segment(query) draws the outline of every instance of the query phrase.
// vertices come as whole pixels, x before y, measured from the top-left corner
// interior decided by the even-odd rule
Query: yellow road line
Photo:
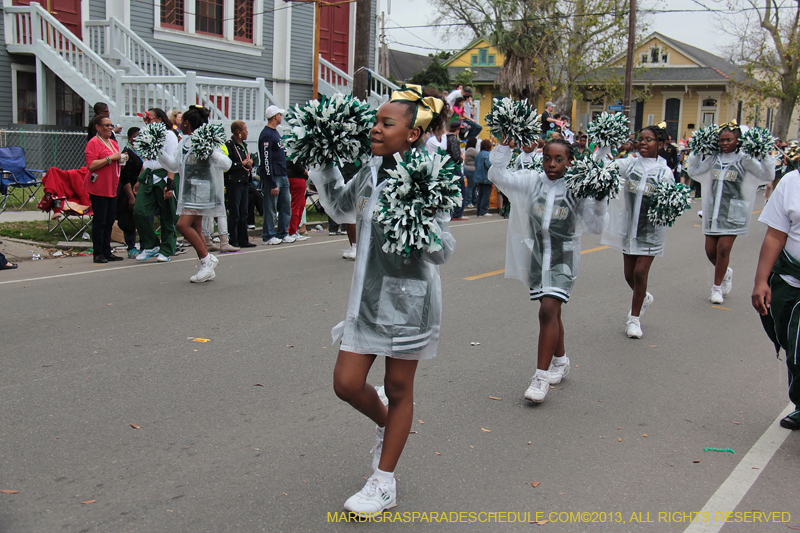
[[[505,269],[495,271],[486,273],[474,276],[462,278],[464,280],[468,280],[470,281],[480,279],[487,277],[490,277],[496,275],[505,273]]]
[[[732,309],[720,306],[714,305],[710,306],[713,308],[725,310],[732,310]]]
[[[581,255],[585,254],[602,250],[608,249],[611,247],[607,246],[601,246],[594,248],[590,249],[581,251]]]
[[[756,210],[755,212],[754,210],[752,214],[757,214],[763,211],[761,210]]]
[[[494,271],[473,276],[462,278],[464,280],[471,281],[502,274],[505,272],[505,268],[500,270]],[[609,249],[609,246],[602,246],[590,249],[581,251],[581,255],[593,252],[602,250]]]

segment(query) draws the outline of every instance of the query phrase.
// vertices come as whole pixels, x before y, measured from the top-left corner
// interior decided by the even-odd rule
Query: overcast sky
[[[667,36],[703,49],[721,56],[721,48],[730,43],[730,38],[721,33],[714,24],[714,15],[707,13],[659,13],[649,15],[650,31],[657,31]],[[449,49],[459,49],[469,43],[469,38],[458,38],[445,40],[437,28],[387,29],[390,48],[426,55],[436,50],[432,48]],[[387,28],[398,26],[405,27],[429,24],[435,16],[435,11],[426,0],[391,0],[391,13],[387,12]],[[638,3],[660,10],[674,10],[703,9],[698,0],[663,0],[656,4],[651,0],[643,0]],[[724,9],[726,3],[712,0],[706,0],[702,4],[713,9]],[[387,11],[387,0],[379,0],[378,15],[382,11]]]

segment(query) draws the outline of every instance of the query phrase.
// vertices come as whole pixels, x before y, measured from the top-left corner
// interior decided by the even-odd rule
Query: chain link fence
[[[28,168],[47,170],[51,167],[67,170],[85,166],[84,152],[87,141],[87,129],[59,131],[50,126],[21,126],[11,125],[4,129],[0,129],[0,147],[19,146],[25,150],[26,162]]]

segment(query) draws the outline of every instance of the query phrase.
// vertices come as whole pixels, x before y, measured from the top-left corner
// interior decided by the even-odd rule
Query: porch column
[[[35,66],[36,70],[36,77],[37,93],[36,97],[37,115],[37,124],[41,125],[47,123],[47,86],[46,69],[44,64],[37,55]]]

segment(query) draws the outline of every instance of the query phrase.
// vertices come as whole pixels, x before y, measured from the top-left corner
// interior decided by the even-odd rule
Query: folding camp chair
[[[2,170],[2,178],[0,178],[0,194],[2,194],[2,206],[0,212],[5,211],[10,205],[12,209],[21,210],[24,205],[30,201],[34,200],[42,185],[41,174],[45,171],[38,169],[26,169],[25,151],[20,147],[12,146],[10,147],[0,147],[0,170]],[[40,177],[36,177],[33,173],[38,173]]]
[[[48,231],[52,233],[60,230],[65,240],[70,241],[75,240],[91,227],[93,214],[90,204],[89,196],[85,189],[86,166],[80,169],[63,170],[52,167],[43,178],[43,185],[45,193],[45,198],[40,204],[40,208],[51,213],[48,224]]]

